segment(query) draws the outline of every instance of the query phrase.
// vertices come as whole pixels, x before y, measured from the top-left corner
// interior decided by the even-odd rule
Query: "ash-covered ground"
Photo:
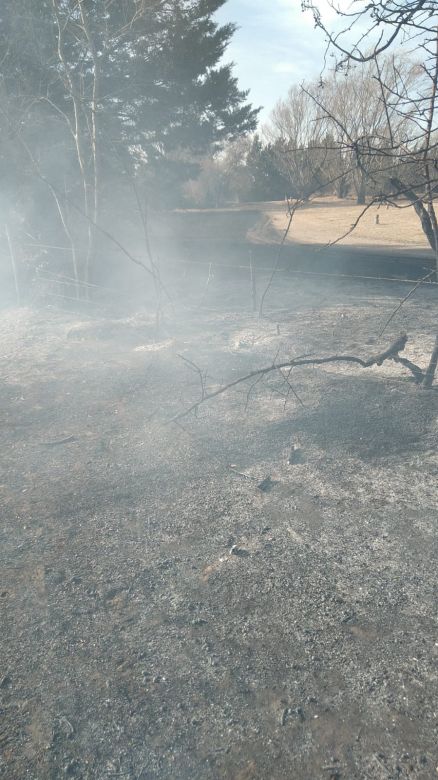
[[[279,276],[271,290],[264,320],[252,314],[247,280],[212,280],[202,293],[166,310],[160,336],[155,335],[152,315],[140,312],[124,318],[91,317],[47,308],[3,311],[0,321],[2,379],[0,385],[2,584],[0,775],[8,779],[111,778],[146,780],[281,780],[433,778],[438,768],[437,495],[438,392],[418,390],[405,368],[390,362],[369,369],[339,364],[293,369],[290,391],[278,373],[222,394],[176,424],[168,420],[194,402],[200,393],[199,375],[181,357],[199,365],[209,390],[257,368],[304,353],[370,355],[383,349],[403,329],[410,335],[405,355],[424,366],[436,335],[436,288],[421,289],[403,306],[382,338],[377,335],[407,288],[400,284],[309,282]]]

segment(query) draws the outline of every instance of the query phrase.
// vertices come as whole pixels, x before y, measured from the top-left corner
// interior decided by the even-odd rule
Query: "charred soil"
[[[164,335],[155,338],[152,318],[142,314],[118,320],[82,318],[50,309],[6,311],[1,314],[1,423],[2,585],[0,774],[9,779],[105,778],[229,780],[432,778],[438,765],[437,690],[438,658],[436,561],[437,557],[438,393],[419,390],[403,367],[390,362],[367,369],[342,364],[294,369],[290,377],[296,394],[286,394],[279,375],[219,396],[176,425],[167,421],[198,398],[199,378],[178,355],[196,362],[205,373],[209,389],[287,355],[348,353],[366,357],[386,346],[401,329],[409,334],[406,356],[424,366],[436,332],[435,287],[420,291],[404,305],[381,341],[377,333],[407,288],[399,284],[299,282],[276,278],[264,320],[252,316],[244,282],[212,282],[195,307],[195,297],[166,318]]]

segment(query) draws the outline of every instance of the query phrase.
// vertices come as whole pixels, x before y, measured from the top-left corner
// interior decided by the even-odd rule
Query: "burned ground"
[[[303,405],[275,378],[222,394],[176,425],[167,421],[197,398],[200,380],[177,355],[196,361],[213,387],[279,358],[310,352],[320,355],[346,352],[366,357],[385,346],[403,329],[410,335],[406,355],[424,365],[436,330],[434,287],[425,289],[407,302],[382,339],[377,334],[406,289],[404,285],[306,283],[277,278],[264,320],[251,315],[244,282],[212,282],[198,307],[191,302],[166,316],[162,338],[155,340],[152,320],[146,314],[112,321],[41,309],[3,312],[1,319],[2,384],[1,388],[2,615],[2,776],[9,778],[151,778],[261,780],[287,778],[430,778],[436,774],[438,645],[436,603],[437,391],[419,391],[402,367],[391,363],[367,369],[335,365],[294,370],[290,380]]]

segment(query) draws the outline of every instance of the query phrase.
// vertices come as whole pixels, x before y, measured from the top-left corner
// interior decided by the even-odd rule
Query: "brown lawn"
[[[342,239],[341,243],[359,246],[392,246],[427,249],[428,245],[413,207],[406,202],[400,201],[400,207],[390,207],[373,205],[365,212],[352,233]],[[352,199],[340,200],[334,197],[321,197],[314,200],[296,213],[288,239],[290,242],[323,244],[335,241],[346,234],[364,211],[364,206],[357,206]],[[287,214],[284,205],[279,202],[276,209],[269,209],[268,213],[272,225],[277,232],[283,231],[287,224]],[[375,224],[377,215],[379,224]]]
[[[428,249],[428,244],[423,234],[419,220],[412,207],[406,202],[400,201],[399,207],[371,205],[364,214],[364,207],[356,205],[353,199],[341,200],[333,196],[315,198],[296,212],[287,241],[291,243],[308,244],[327,244],[337,241],[345,245],[385,247],[402,247],[406,249]],[[267,244],[279,242],[288,221],[287,207],[284,201],[245,203],[217,209],[180,209],[170,212],[156,213],[151,223],[152,235],[160,240],[164,238],[178,241],[229,242]],[[346,235],[363,212],[362,217],[353,231]]]

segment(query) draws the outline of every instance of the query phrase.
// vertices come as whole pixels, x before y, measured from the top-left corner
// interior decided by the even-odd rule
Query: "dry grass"
[[[340,243],[358,246],[387,246],[428,249],[428,244],[413,208],[406,203],[401,203],[402,208],[373,205],[366,212],[353,232]],[[357,206],[353,200],[340,200],[334,197],[325,197],[316,199],[296,213],[288,241],[298,243],[327,244],[337,240],[347,232],[364,210],[364,206]],[[276,231],[280,232],[286,228],[287,216],[283,204],[278,203],[278,210],[268,212],[271,222]],[[377,214],[379,218],[379,224],[375,224]]]
[[[236,241],[240,243],[276,243],[280,238],[287,224],[287,213],[284,201],[242,204],[218,209],[189,209],[157,214],[153,224],[153,232],[157,238],[170,237],[178,241],[209,241],[213,243]],[[400,202],[400,208],[373,205],[366,212],[353,232],[340,243],[357,246],[396,247],[408,249],[427,249],[428,245],[415,212],[407,203]],[[347,232],[363,211],[364,207],[356,205],[353,199],[340,200],[332,196],[315,199],[297,211],[288,240],[290,243],[309,244],[328,244],[337,240]],[[375,223],[378,214],[379,224]]]

